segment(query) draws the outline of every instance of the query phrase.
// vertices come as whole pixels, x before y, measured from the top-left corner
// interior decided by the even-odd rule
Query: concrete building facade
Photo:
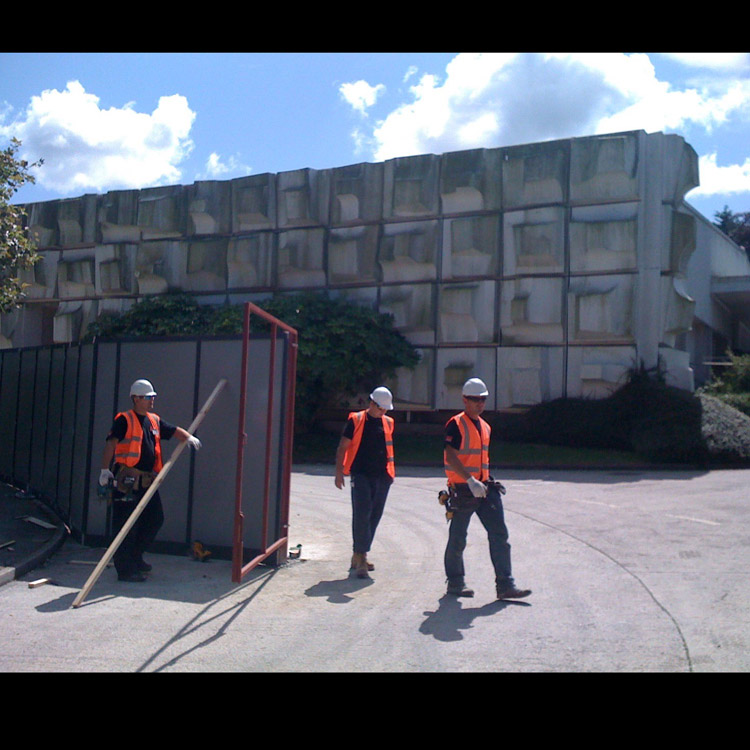
[[[454,409],[465,378],[480,375],[491,387],[490,409],[518,408],[562,396],[604,396],[617,387],[633,366],[662,367],[671,383],[690,390],[705,378],[707,363],[730,346],[750,349],[750,306],[746,297],[750,268],[745,253],[684,201],[685,194],[700,183],[696,152],[679,135],[634,131],[500,148],[422,155],[322,170],[306,169],[188,185],[120,191],[27,205],[30,229],[37,234],[42,259],[27,277],[28,297],[21,309],[0,318],[0,347],[22,347],[79,340],[89,322],[103,312],[121,312],[145,296],[183,291],[211,304],[262,300],[273,294],[318,290],[393,314],[396,327],[421,351],[422,361],[414,371],[401,370],[391,384],[400,410]]]

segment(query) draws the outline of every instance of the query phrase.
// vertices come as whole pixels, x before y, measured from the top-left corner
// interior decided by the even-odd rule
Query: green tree
[[[25,231],[25,214],[22,207],[11,205],[10,200],[19,188],[27,183],[34,183],[35,179],[28,170],[42,164],[42,160],[31,164],[17,158],[17,153],[22,143],[13,137],[9,146],[0,152],[0,312],[6,312],[18,306],[23,298],[25,285],[18,277],[19,269],[32,267],[39,258],[32,240]]]
[[[742,247],[750,259],[750,212],[732,213],[726,205],[724,209],[715,213],[715,219],[714,224],[739,246]]]

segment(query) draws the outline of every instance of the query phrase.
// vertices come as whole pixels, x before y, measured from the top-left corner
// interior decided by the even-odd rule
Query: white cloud
[[[372,126],[373,159],[380,160],[420,153],[437,153],[468,148],[501,146],[623,130],[672,131],[697,126],[709,132],[731,118],[750,111],[750,80],[737,75],[713,78],[710,86],[676,88],[658,78],[648,54],[600,53],[461,53],[447,64],[443,78],[425,74],[410,89],[411,98]],[[703,59],[702,65],[738,65],[738,57]]]
[[[353,107],[357,111],[366,115],[366,110],[373,106],[377,99],[377,97],[385,91],[385,87],[382,83],[374,86],[363,80],[343,84],[339,87],[339,91],[343,99]]]
[[[713,52],[709,53],[703,52],[689,52],[685,53],[669,52],[671,53],[659,53],[684,65],[692,67],[720,71],[746,71],[750,66],[750,54],[745,52]]]
[[[23,144],[22,150],[27,159],[44,158],[44,165],[36,174],[38,184],[64,194],[73,194],[88,190],[127,189],[180,182],[182,174],[178,166],[188,157],[193,145],[189,136],[195,117],[185,97],[178,95],[161,97],[155,110],[151,114],[137,112],[132,102],[118,108],[101,109],[98,96],[87,92],[78,81],[70,81],[63,92],[51,88],[33,97],[23,116],[6,126],[0,125],[0,135],[17,137]]]
[[[750,158],[746,159],[744,163],[722,166],[717,165],[717,153],[712,153],[699,158],[700,185],[688,193],[688,198],[703,197],[718,195],[732,195],[750,192]]]
[[[234,156],[230,156],[227,160],[223,160],[221,156],[215,152],[212,152],[206,161],[204,173],[198,176],[198,179],[224,179],[231,175],[236,175],[240,174],[245,175],[250,174],[252,168],[240,162],[238,158]]]

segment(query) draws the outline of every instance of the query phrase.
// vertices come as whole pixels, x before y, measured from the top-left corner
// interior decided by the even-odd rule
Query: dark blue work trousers
[[[487,496],[480,502],[476,510],[456,510],[450,522],[448,541],[444,555],[445,571],[449,584],[463,585],[465,573],[463,555],[467,542],[468,527],[474,512],[478,516],[487,532],[491,562],[495,572],[496,582],[502,584],[512,584],[511,559],[511,547],[508,541],[508,532],[504,518],[504,512],[501,497],[497,489],[491,486],[488,490]]]
[[[350,482],[352,506],[352,518],[353,552],[359,554],[365,554],[370,551],[376,530],[383,514],[389,490],[393,480],[388,474],[373,476],[362,474],[352,474]]]

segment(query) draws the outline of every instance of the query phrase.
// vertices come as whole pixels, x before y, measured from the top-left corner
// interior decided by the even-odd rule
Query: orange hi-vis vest
[[[123,415],[127,421],[127,430],[124,438],[118,442],[115,448],[114,458],[115,462],[131,467],[135,467],[140,459],[143,434],[141,422],[137,415],[131,410],[117,415],[116,419]],[[154,437],[155,451],[155,461],[153,470],[158,473],[163,466],[162,459],[160,437],[160,420],[157,414],[146,413],[151,424]]]
[[[491,430],[490,425],[480,417],[478,419],[481,430],[481,436],[464,411],[452,417],[450,421],[456,421],[461,434],[461,448],[457,451],[459,459],[465,468],[478,480],[486,482],[489,478],[489,449]],[[465,478],[451,469],[446,459],[445,464],[445,471],[449,485],[466,483]]]
[[[348,417],[354,420],[354,429],[352,441],[348,447],[344,457],[344,465],[343,470],[345,475],[349,475],[350,470],[360,446],[367,414],[366,410],[358,412],[351,412]],[[391,478],[395,478],[395,466],[393,440],[394,420],[390,417],[383,415],[382,417],[385,439],[387,466],[386,464],[387,472]]]

